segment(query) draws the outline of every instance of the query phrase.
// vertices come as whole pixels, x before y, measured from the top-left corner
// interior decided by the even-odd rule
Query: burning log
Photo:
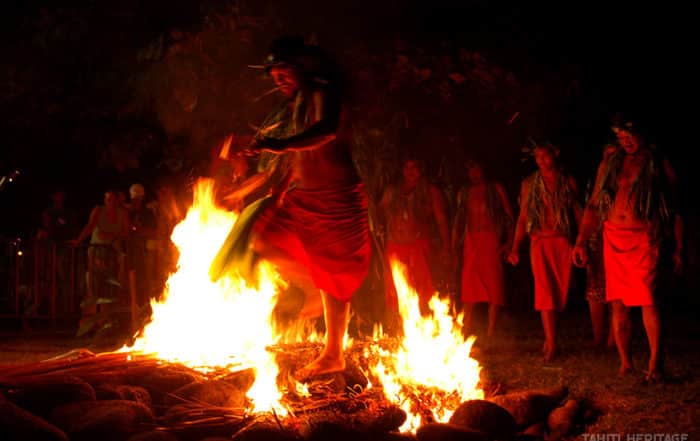
[[[540,421],[544,421],[552,410],[558,406],[568,393],[568,388],[562,386],[548,389],[518,392],[495,396],[487,400],[497,404],[510,412],[519,428],[524,428]]]

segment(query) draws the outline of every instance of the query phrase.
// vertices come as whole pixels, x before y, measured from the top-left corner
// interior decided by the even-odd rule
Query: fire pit
[[[384,338],[379,331],[367,340],[346,341],[346,369],[340,373],[323,375],[301,384],[291,374],[317,356],[321,348],[317,334],[276,330],[271,318],[281,281],[272,268],[261,264],[256,287],[234,277],[215,283],[208,278],[208,265],[236,219],[234,214],[214,206],[210,184],[201,182],[195,193],[195,201],[184,221],[176,227],[172,237],[180,252],[178,271],[170,276],[162,301],[153,303],[152,321],[138,334],[133,344],[116,352],[96,355],[84,350],[72,351],[59,358],[0,371],[0,429],[13,439],[80,440],[145,440],[262,439],[396,439],[445,440],[449,439],[504,440],[522,436],[557,439],[569,434],[580,411],[577,401],[562,402],[569,392],[564,388],[496,396],[484,400],[479,363],[470,356],[473,338],[465,339],[461,332],[461,317],[453,318],[449,301],[434,297],[430,302],[431,316],[421,316],[417,293],[407,284],[400,264],[392,264],[403,325],[402,338]]]
[[[433,409],[437,408],[440,394],[448,401],[451,395],[426,387],[406,387],[408,402],[418,428],[399,433],[409,420],[405,411],[387,399],[383,388],[375,385],[378,378],[364,373],[375,360],[367,356],[380,347],[386,352],[399,343],[395,340],[356,342],[346,354],[347,369],[341,373],[322,376],[302,385],[292,378],[290,373],[314,357],[321,345],[281,345],[270,348],[280,366],[279,383],[281,411],[274,408],[266,412],[255,412],[251,399],[246,396],[255,381],[254,369],[245,369],[234,372],[224,368],[203,373],[178,363],[170,363],[148,356],[125,352],[96,355],[84,350],[73,351],[60,358],[6,369],[0,372],[0,387],[5,398],[0,403],[2,414],[0,427],[14,439],[85,440],[92,439],[137,440],[163,439],[199,440],[218,436],[239,439],[326,439],[333,434],[333,439],[469,439],[511,439],[518,433],[541,439],[548,427],[549,439],[557,439],[570,433],[577,421],[578,403],[570,400],[563,404],[568,391],[564,388],[497,395],[485,400],[469,400],[459,406],[447,423],[438,423]]]

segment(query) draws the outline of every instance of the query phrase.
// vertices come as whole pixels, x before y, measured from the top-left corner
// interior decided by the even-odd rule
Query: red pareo
[[[343,302],[348,302],[363,282],[368,272],[371,255],[367,210],[367,197],[363,183],[319,189],[293,189],[286,194],[281,207],[270,207],[263,212],[253,228],[260,239],[282,251],[308,268],[316,287]]]
[[[501,243],[499,233],[494,231],[486,231],[472,232],[468,231],[465,236],[463,251],[462,282],[461,298],[464,303],[474,303],[487,302],[494,305],[504,305],[504,288],[503,261],[500,251]]]
[[[535,284],[535,309],[539,311],[550,310],[562,311],[567,303],[571,269],[572,265],[571,260],[572,247],[568,237],[562,234],[533,234],[531,238],[530,254],[532,270]]]
[[[653,295],[656,281],[659,247],[653,243],[647,228],[624,228],[605,221],[603,230],[605,279],[606,283],[606,301],[613,301],[620,300],[625,306],[649,306],[654,304]]]

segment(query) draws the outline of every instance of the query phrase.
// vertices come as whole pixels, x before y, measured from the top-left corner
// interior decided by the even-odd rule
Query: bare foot
[[[554,345],[548,347],[544,354],[544,362],[547,363],[551,362],[555,357],[556,355],[556,349]]]
[[[617,376],[620,378],[624,378],[625,377],[633,371],[631,370],[633,370],[631,365],[623,365],[619,368]]]
[[[648,371],[645,377],[644,383],[648,384],[659,384],[663,383],[664,379],[663,373],[657,370],[652,370],[654,371]]]
[[[345,368],[345,361],[342,355],[339,357],[332,357],[322,353],[318,358],[302,368],[296,371],[294,375],[298,380],[304,380],[315,376],[343,371]]]

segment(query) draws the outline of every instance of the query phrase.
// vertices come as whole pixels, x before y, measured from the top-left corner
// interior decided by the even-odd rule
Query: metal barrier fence
[[[150,298],[160,293],[172,260],[172,251],[169,240],[147,241],[126,241],[120,247],[101,245],[72,246],[68,243],[45,240],[24,241],[18,238],[0,238],[0,319],[45,320],[52,324],[74,322],[88,314],[107,309],[128,314],[133,330],[137,317],[138,309],[148,304]]]

